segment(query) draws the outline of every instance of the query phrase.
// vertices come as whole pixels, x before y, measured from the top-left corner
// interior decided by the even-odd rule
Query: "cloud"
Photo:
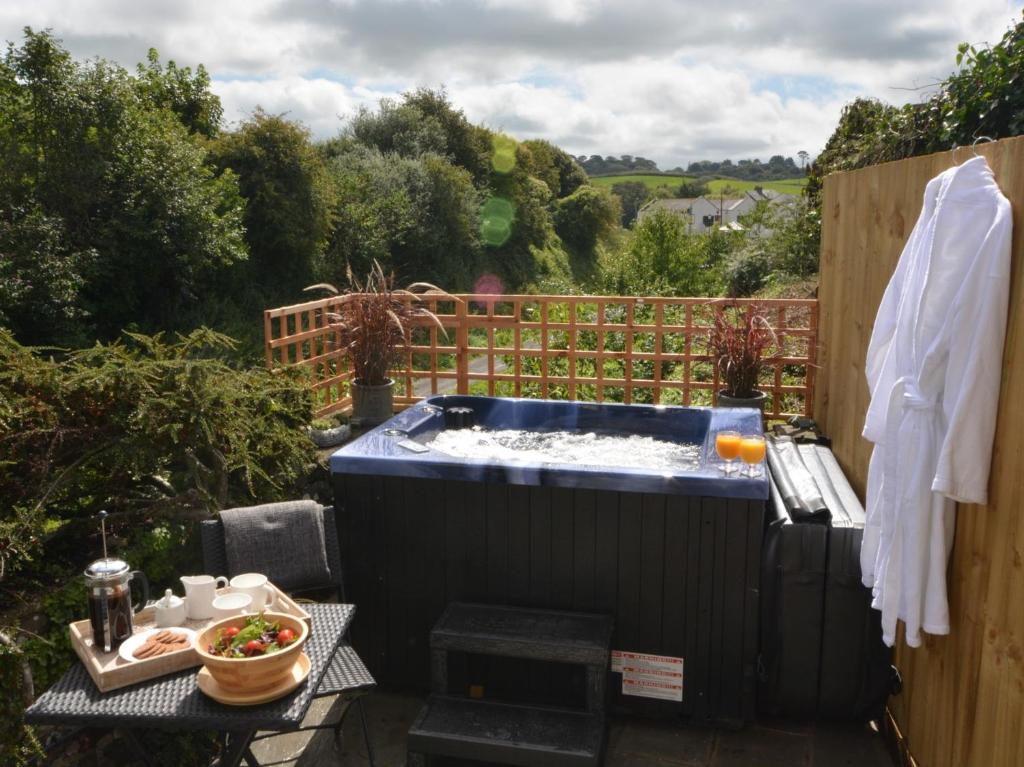
[[[271,114],[284,114],[290,119],[300,121],[309,127],[314,136],[327,137],[337,135],[345,120],[352,115],[362,106],[374,106],[381,98],[396,97],[397,93],[370,89],[359,86],[354,87],[323,78],[303,78],[296,75],[283,78],[215,80],[212,87],[220,98],[229,125],[245,120],[257,106]]]
[[[766,157],[780,153],[792,157],[800,150],[816,151],[820,136],[829,136],[844,102],[838,97],[822,102],[796,98],[784,99],[772,91],[754,91],[749,81],[741,75],[705,65],[690,66],[645,60],[623,65],[593,65],[577,70],[575,87],[588,95],[582,99],[566,88],[548,87],[540,88],[520,83],[452,87],[451,96],[472,118],[523,138],[544,137],[577,154],[613,153],[603,147],[616,147],[615,154],[623,153],[656,159],[664,169],[701,157]]]
[[[100,55],[132,68],[152,46],[181,65],[205,64],[231,120],[243,119],[256,105],[303,120],[320,138],[336,134],[340,117],[378,99],[413,87],[446,85],[455,103],[471,117],[521,137],[545,137],[578,154],[643,154],[667,168],[696,159],[818,152],[831,132],[844,102],[859,94],[898,102],[916,99],[952,70],[957,42],[995,42],[1020,12],[1020,0],[857,0],[786,0],[755,4],[745,0],[721,0],[713,4],[695,0],[405,0],[185,0],[170,4],[101,0],[73,3],[39,0],[31,4],[0,6],[0,33],[17,42],[22,26],[51,27],[77,57]]]

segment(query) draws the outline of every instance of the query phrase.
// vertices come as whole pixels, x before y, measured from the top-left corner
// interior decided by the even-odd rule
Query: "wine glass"
[[[715,442],[716,451],[722,462],[719,469],[727,476],[735,472],[736,468],[732,464],[739,456],[741,437],[737,431],[726,430],[717,432]]]
[[[742,460],[747,464],[748,468],[745,475],[752,478],[761,476],[761,470],[758,465],[764,460],[766,449],[764,436],[757,434],[751,434],[747,435],[743,435],[739,443],[739,454]]]

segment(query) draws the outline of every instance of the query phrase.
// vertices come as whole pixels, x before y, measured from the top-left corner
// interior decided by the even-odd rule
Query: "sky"
[[[654,159],[663,170],[694,161],[817,154],[833,130],[843,105],[857,96],[877,97],[893,103],[920,100],[953,70],[958,42],[995,43],[1021,13],[1021,0],[777,0],[770,2],[651,0],[182,0],[155,3],[138,0],[35,0],[0,3],[0,34],[17,44],[23,27],[51,28],[77,58],[101,56],[133,69],[151,46],[180,66],[206,65],[230,125],[244,119],[257,107],[304,122],[318,139],[336,135],[355,111],[419,86],[445,87],[452,102],[472,120],[522,139],[545,138],[574,154],[631,155]]]

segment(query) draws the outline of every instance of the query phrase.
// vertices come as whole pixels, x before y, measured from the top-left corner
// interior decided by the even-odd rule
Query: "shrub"
[[[19,345],[7,331],[0,329],[0,518],[0,574],[5,594],[28,594],[17,601],[39,611],[46,628],[20,633],[18,612],[0,614],[0,680],[6,693],[0,708],[0,764],[20,763],[32,746],[31,734],[20,726],[23,684],[16,656],[29,664],[38,692],[64,672],[73,657],[66,640],[66,623],[85,612],[80,570],[96,554],[93,514],[103,507],[111,512],[112,534],[131,564],[148,570],[154,585],[170,585],[169,578],[194,564],[195,547],[191,534],[195,520],[227,506],[295,497],[303,487],[314,453],[303,428],[312,418],[312,400],[302,374],[294,370],[238,369],[227,362],[234,345],[231,339],[203,328],[169,342],[161,336],[126,334],[118,341],[62,355]]]
[[[717,312],[712,326],[708,332],[708,346],[726,393],[732,397],[747,398],[755,395],[760,373],[765,363],[769,358],[768,351],[778,343],[775,334],[757,306],[748,305],[740,308],[729,307]]]
[[[669,211],[659,210],[646,216],[635,226],[629,244],[616,261],[608,265],[605,282],[607,291],[622,295],[677,295],[686,296],[719,295],[722,287],[722,273],[727,257],[742,241],[742,233],[729,233],[691,234],[687,232],[687,223],[682,217]]]
[[[358,273],[368,273],[377,260],[389,271],[394,270],[403,281],[424,279],[469,290],[480,270],[479,215],[480,197],[468,172],[433,154],[425,154],[411,159],[359,146],[340,148],[328,167],[336,187],[338,199],[335,224],[318,277],[324,280],[334,279],[349,266]]]
[[[621,216],[621,211],[618,198],[606,191],[589,185],[584,185],[568,196],[558,201],[554,219],[556,231],[563,240],[576,249],[587,252],[592,250],[599,239],[617,225]]]
[[[83,271],[95,259],[95,250],[75,251],[69,246],[67,233],[62,218],[48,216],[37,206],[29,207],[7,206],[0,210],[0,323],[8,327],[25,343],[39,343],[56,338],[75,341],[82,329],[81,319],[86,315],[78,303],[79,293],[84,283]]]
[[[762,289],[767,283],[772,271],[772,265],[771,260],[760,242],[756,242],[734,255],[727,265],[725,277],[727,294],[734,297],[743,297],[753,295]]]

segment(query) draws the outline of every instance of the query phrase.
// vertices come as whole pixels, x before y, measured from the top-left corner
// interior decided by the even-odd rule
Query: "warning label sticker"
[[[683,681],[683,659],[677,657],[619,651],[612,651],[611,670],[622,674],[622,694],[676,701],[682,701]]]

